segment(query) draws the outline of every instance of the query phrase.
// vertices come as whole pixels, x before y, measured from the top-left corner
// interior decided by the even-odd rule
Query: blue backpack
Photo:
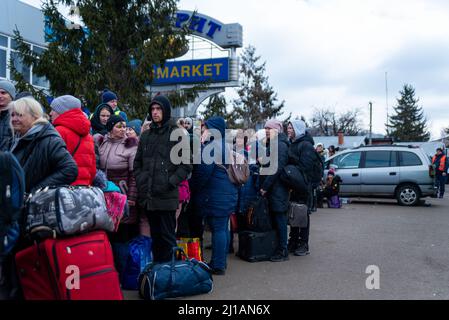
[[[0,152],[0,257],[9,254],[12,250],[18,239],[20,234],[20,227],[22,216],[22,209],[24,204],[25,184],[24,172],[21,166],[13,154],[9,152]]]

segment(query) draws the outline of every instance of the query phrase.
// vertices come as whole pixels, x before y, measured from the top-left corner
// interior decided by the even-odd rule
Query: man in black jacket
[[[170,156],[172,148],[176,145],[178,141],[170,141],[170,136],[173,131],[178,128],[175,122],[171,120],[171,106],[169,100],[164,96],[157,96],[150,102],[149,113],[152,121],[150,129],[142,134],[135,159],[134,168],[138,192],[138,199],[139,205],[148,218],[153,242],[153,261],[158,262],[170,261],[172,256],[172,248],[176,246],[176,218],[175,213],[179,203],[178,185],[186,179],[192,170],[192,165],[188,163],[174,164]]]
[[[16,90],[14,85],[10,82],[6,80],[2,80],[0,83],[0,151],[5,151],[9,148],[8,144],[12,136],[12,130],[10,122],[10,112],[7,108],[9,103],[15,98]]]
[[[289,123],[287,131],[289,138],[291,142],[288,153],[288,164],[292,164],[298,167],[307,177],[310,182],[311,178],[310,174],[313,172],[314,162],[316,159],[315,155],[314,142],[313,138],[306,132],[306,126],[303,120],[294,120]],[[289,243],[288,245],[289,251],[294,252],[294,256],[304,256],[309,254],[310,211],[309,207],[307,218],[308,216],[307,228],[291,227]],[[290,200],[306,204],[310,204],[311,193],[312,189],[310,184],[309,192],[300,192],[293,190]]]

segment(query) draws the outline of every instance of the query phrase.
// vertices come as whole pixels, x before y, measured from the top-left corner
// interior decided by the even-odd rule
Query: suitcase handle
[[[52,238],[55,239],[57,238],[56,230],[49,228],[51,227],[43,226],[37,226],[39,227],[35,227],[30,231],[30,235],[32,238],[33,234],[34,234],[38,232],[43,231],[51,232],[52,234]]]
[[[178,251],[179,252],[180,252],[182,256],[188,259],[188,257],[187,255],[182,248],[178,247],[173,247],[172,251],[173,251],[172,259],[171,264],[172,268],[174,267]]]

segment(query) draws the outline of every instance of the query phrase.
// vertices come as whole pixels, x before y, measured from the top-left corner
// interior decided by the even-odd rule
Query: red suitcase
[[[120,287],[118,275],[114,266],[112,249],[105,231],[97,231],[88,234],[62,239],[49,239],[17,253],[15,258],[19,277],[26,300],[124,300]]]

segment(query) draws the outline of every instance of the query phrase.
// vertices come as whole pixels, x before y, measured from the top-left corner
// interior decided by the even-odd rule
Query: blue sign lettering
[[[196,32],[201,35],[205,35],[213,40],[216,33],[222,30],[222,25],[214,21],[210,20],[207,16],[197,15],[199,14],[193,14],[192,16],[188,14],[183,12],[176,13],[176,17],[175,28],[182,28],[188,22],[188,27],[191,31]],[[209,27],[207,29],[206,25]]]
[[[187,22],[189,20],[190,16],[188,14],[182,13],[177,13],[177,17],[175,26],[177,27],[175,28],[181,28],[183,23]]]
[[[208,34],[207,32],[207,36],[213,39],[214,37],[214,35],[217,30],[220,31],[222,27],[221,25],[214,23],[216,22],[210,21],[209,24],[210,28]]]
[[[183,61],[167,62],[161,66],[154,66],[153,71],[153,80],[152,85],[184,84],[225,82],[229,80],[229,58],[220,58],[218,59],[208,59]]]
[[[205,18],[201,18],[197,16],[193,16],[195,17],[192,17],[192,20],[190,24],[190,30],[200,32],[198,33],[203,33],[203,30],[205,25],[207,21]]]

